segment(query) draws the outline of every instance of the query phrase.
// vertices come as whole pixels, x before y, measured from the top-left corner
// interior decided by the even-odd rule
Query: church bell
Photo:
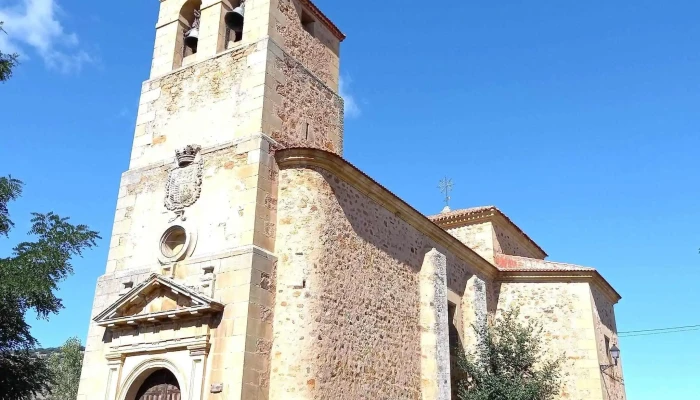
[[[198,38],[198,30],[199,29],[193,28],[186,33],[184,40],[185,45],[193,50],[197,48]]]
[[[242,32],[243,28],[244,18],[244,6],[239,6],[234,9],[230,11],[225,14],[225,22],[228,28],[235,32]]]

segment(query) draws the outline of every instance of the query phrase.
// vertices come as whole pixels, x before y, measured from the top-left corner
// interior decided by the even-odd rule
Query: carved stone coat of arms
[[[169,210],[174,212],[175,216],[169,221],[171,222],[179,218],[185,220],[184,213],[186,208],[192,206],[199,198],[201,191],[203,167],[203,161],[200,153],[201,147],[197,145],[189,145],[184,148],[176,151],[176,165],[170,170],[166,184],[165,197],[165,207]]]

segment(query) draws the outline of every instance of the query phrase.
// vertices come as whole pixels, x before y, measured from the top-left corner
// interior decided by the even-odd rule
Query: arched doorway
[[[149,375],[139,389],[136,396],[135,400],[180,400],[181,398],[179,383],[174,375],[168,370],[163,368],[155,371]]]

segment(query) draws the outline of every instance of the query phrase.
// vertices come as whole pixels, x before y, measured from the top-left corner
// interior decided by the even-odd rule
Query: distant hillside
[[[52,347],[48,348],[41,348],[36,350],[35,353],[41,358],[47,358],[51,356],[51,355],[55,353],[59,353],[61,351],[61,347]],[[46,399],[46,395],[39,395],[34,398],[34,400],[42,400]],[[81,352],[85,352],[85,347],[81,345]]]
[[[62,348],[58,347],[51,347],[49,348],[41,348],[36,350],[36,354],[43,358],[45,357],[49,357],[51,354],[60,352]],[[81,345],[81,351],[83,352],[85,351],[85,347]]]

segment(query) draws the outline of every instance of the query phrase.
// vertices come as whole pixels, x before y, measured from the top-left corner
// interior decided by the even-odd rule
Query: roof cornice
[[[621,299],[620,295],[595,269],[575,271],[539,270],[512,269],[506,270],[501,269],[497,280],[504,282],[585,282],[597,286],[612,303],[615,304]]]
[[[346,38],[346,35],[342,33],[338,27],[310,0],[299,0],[301,4],[308,8],[316,17],[324,23],[324,24],[337,39],[341,42]]]
[[[603,277],[594,269],[579,271],[537,271],[513,269],[506,270],[496,267],[438,225],[370,177],[341,157],[336,154],[313,148],[288,148],[275,151],[275,158],[280,169],[307,168],[320,168],[343,180],[372,200],[397,216],[445,248],[464,261],[471,262],[475,269],[494,281],[517,282],[565,282],[584,281],[596,284],[614,304],[622,298]]]
[[[495,206],[488,206],[486,207],[479,207],[471,209],[457,210],[448,213],[429,216],[428,218],[439,226],[444,229],[450,229],[483,222],[487,222],[498,223],[498,225],[519,235],[526,239],[524,243],[532,252],[543,259],[549,256],[540,246],[521,229],[506,215]]]
[[[447,249],[462,260],[470,262],[477,271],[492,279],[496,278],[499,269],[472,250],[404,201],[364,173],[336,154],[312,148],[289,148],[275,152],[275,156],[280,169],[317,167],[329,172],[348,183],[371,199]]]

